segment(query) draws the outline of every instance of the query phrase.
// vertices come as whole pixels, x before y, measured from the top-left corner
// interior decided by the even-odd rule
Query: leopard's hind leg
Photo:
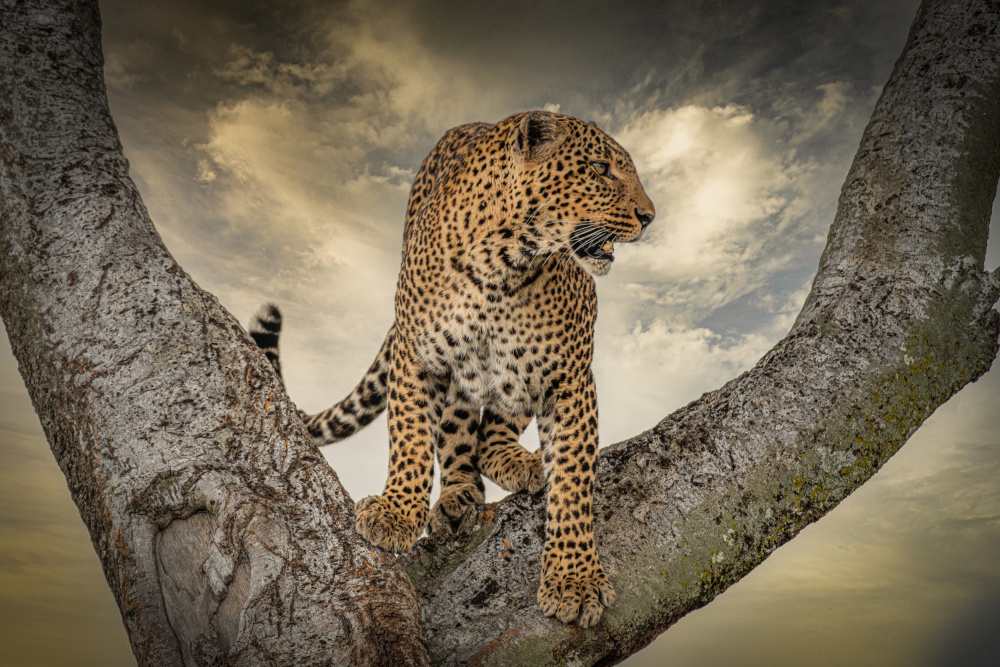
[[[479,431],[479,468],[482,473],[502,488],[511,492],[526,490],[534,494],[545,488],[545,477],[539,451],[531,452],[520,445],[519,438],[532,419],[531,415],[505,415],[490,409],[484,409]]]

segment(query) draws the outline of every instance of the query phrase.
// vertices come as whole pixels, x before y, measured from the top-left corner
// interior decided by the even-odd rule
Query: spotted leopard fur
[[[319,443],[333,442],[358,430],[388,405],[390,464],[384,491],[357,502],[356,528],[370,543],[397,552],[408,551],[430,521],[433,530],[453,529],[471,504],[484,501],[480,471],[509,491],[547,489],[546,535],[537,600],[545,614],[589,628],[614,599],[614,592],[598,559],[594,541],[591,494],[598,440],[596,392],[591,367],[597,303],[593,276],[607,273],[614,259],[614,243],[639,240],[655,213],[626,151],[594,125],[562,114],[532,112],[514,115],[494,125],[477,123],[450,129],[423,162],[412,187],[405,223],[402,263],[396,294],[395,323],[367,374],[347,398],[322,413],[305,417],[309,430]],[[258,342],[278,369],[277,344],[281,316],[265,307],[253,323]],[[533,416],[538,422],[541,452],[527,452],[517,440]],[[442,474],[442,494],[433,511],[428,505],[436,451]]]

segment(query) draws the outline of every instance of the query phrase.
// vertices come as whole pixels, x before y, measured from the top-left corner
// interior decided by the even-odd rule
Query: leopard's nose
[[[655,212],[651,211],[641,211],[637,208],[635,208],[634,211],[635,216],[644,230],[653,220],[655,216]]]

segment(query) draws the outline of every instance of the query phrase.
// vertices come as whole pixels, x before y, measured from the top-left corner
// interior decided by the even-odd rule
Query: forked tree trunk
[[[353,531],[350,499],[316,451],[267,364],[232,317],[184,273],[165,250],[129,177],[105,100],[96,2],[4,0],[0,38],[0,310],[32,400],[102,561],[140,664],[480,664],[613,663],[639,650],[683,614],[706,603],[872,476],[939,404],[987,370],[997,353],[999,280],[983,268],[990,211],[1000,169],[1000,6],[987,0],[924,1],[848,175],[812,291],[791,332],[750,371],[664,419],[655,429],[601,451],[595,497],[597,545],[619,598],[597,627],[587,631],[546,620],[536,606],[543,513],[542,499],[519,495],[479,510],[455,540],[428,539],[399,561],[362,543]]]

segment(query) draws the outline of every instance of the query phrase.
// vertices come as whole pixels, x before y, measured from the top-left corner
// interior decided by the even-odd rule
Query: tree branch
[[[983,271],[988,220],[1000,169],[1000,8],[986,0],[925,2],[870,122],[847,180],[812,292],[790,333],[749,372],[671,415],[647,432],[601,451],[595,493],[597,544],[619,600],[590,631],[545,620],[535,603],[544,516],[543,500],[520,494],[476,512],[456,540],[427,539],[403,559],[416,590],[392,557],[367,547],[353,532],[351,501],[316,451],[266,361],[219,302],[192,283],[161,244],[129,176],[104,95],[96,2],[0,2],[4,18],[0,42],[0,310],[32,400],[104,566],[140,664],[425,664],[456,664],[612,663],[638,650],[684,614],[710,600],[873,475],[938,405],[987,370],[997,353],[999,280]]]
[[[543,617],[534,604],[544,516],[541,500],[518,496],[481,511],[471,528],[453,544],[427,540],[410,556],[408,569],[421,597],[434,664],[613,664],[643,647],[683,615],[709,602],[808,524],[818,519],[873,475],[943,401],[988,370],[996,355],[1000,318],[992,308],[1000,293],[1000,281],[983,270],[990,213],[1000,171],[1000,7],[988,1],[924,1],[903,51],[875,109],[841,193],[838,210],[812,291],[791,331],[752,370],[671,415],[648,432],[601,450],[595,492],[595,527],[600,555],[619,597],[594,630],[562,626]],[[505,561],[506,541],[513,545],[514,558]]]

